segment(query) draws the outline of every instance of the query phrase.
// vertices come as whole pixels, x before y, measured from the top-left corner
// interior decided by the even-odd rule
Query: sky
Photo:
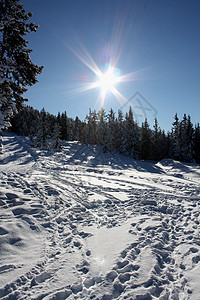
[[[38,76],[39,83],[29,88],[25,96],[29,99],[28,105],[40,110],[44,107],[46,111],[55,115],[59,112],[66,111],[68,116],[73,118],[77,116],[83,121],[90,109],[99,111],[103,106],[107,113],[111,107],[116,113],[121,108],[124,114],[131,106],[134,112],[134,117],[141,124],[147,116],[151,127],[156,116],[160,126],[164,130],[170,130],[176,112],[181,120],[184,113],[190,114],[194,124],[200,121],[200,17],[200,1],[196,0],[187,1],[181,0],[79,0],[22,0],[27,12],[32,12],[33,16],[30,20],[39,25],[38,32],[29,34],[25,37],[29,42],[29,48],[33,50],[31,57],[33,62],[44,66],[43,73]],[[114,90],[108,90],[102,98],[102,87],[94,84],[100,80],[99,73],[102,77],[107,71],[110,65],[115,75],[119,80],[114,85]],[[89,89],[92,83],[95,88]]]

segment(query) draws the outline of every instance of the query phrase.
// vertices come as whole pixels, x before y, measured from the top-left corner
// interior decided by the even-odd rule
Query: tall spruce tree
[[[128,113],[126,113],[124,125],[125,127],[125,143],[124,147],[125,151],[125,154],[133,158],[138,159],[139,157],[139,144],[140,134],[139,130],[138,125],[134,120],[133,115],[133,111],[131,105]]]
[[[151,130],[147,121],[147,119],[146,118],[144,123],[142,123],[141,132],[140,155],[140,159],[143,160],[148,160],[152,159],[152,140],[152,135]]]
[[[49,146],[48,139],[50,134],[49,129],[47,118],[47,114],[44,108],[43,108],[40,113],[40,118],[39,123],[37,129],[36,135],[34,137],[32,142],[33,146],[38,147],[41,149],[45,150],[49,150]]]
[[[154,123],[152,134],[152,151],[151,155],[153,160],[158,161],[162,159],[165,155],[166,151],[166,139],[165,132],[160,129],[157,118],[155,118]]]
[[[121,110],[118,110],[118,115],[117,120],[115,126],[115,150],[123,154],[125,150],[126,137],[125,134],[126,130],[125,132],[124,118],[123,114]]]
[[[59,124],[61,128],[60,131],[61,129],[61,139],[65,140],[69,140],[68,123],[68,119],[66,111],[65,112],[61,114]]]
[[[99,145],[104,145],[105,149],[106,152],[107,150],[107,143],[108,137],[107,133],[106,120],[106,116],[105,111],[102,107],[98,114],[97,128],[96,131],[96,143]]]
[[[89,110],[89,114],[87,115],[85,120],[86,124],[84,142],[87,144],[96,144],[96,139],[97,127],[98,115],[95,110],[93,112],[90,108]]]
[[[190,162],[193,161],[193,156],[192,158],[193,150],[193,125],[191,122],[191,118],[185,114],[184,114],[183,118],[179,125],[179,132],[178,141],[179,151],[179,155],[178,159],[182,161]]]
[[[196,126],[195,124],[194,135],[194,158],[197,163],[200,163],[200,126],[198,122]]]
[[[60,137],[60,127],[58,123],[55,123],[53,131],[52,140],[51,146],[51,150],[56,151],[60,151],[62,149],[62,145]]]
[[[180,158],[180,142],[181,138],[180,129],[180,124],[179,119],[177,113],[176,113],[174,118],[174,122],[172,123],[171,138],[171,157],[174,159],[179,160]]]
[[[25,35],[29,33],[37,30],[38,26],[33,23],[28,23],[29,18],[33,15],[30,13],[26,13],[23,4],[19,3],[19,0],[1,0],[0,3],[0,132],[10,126],[10,119],[14,112],[22,107],[22,103],[26,100],[22,96],[25,91],[27,91],[26,86],[31,86],[37,82],[36,76],[42,72],[42,68],[35,64],[33,64],[29,54],[33,51],[27,48],[28,43],[24,38]]]
[[[104,151],[113,151],[115,147],[114,135],[115,127],[115,114],[112,107],[107,115],[107,124],[106,129],[107,137],[105,141],[104,139],[105,144],[104,147]]]

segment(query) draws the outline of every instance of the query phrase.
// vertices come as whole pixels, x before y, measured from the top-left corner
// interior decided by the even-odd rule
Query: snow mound
[[[185,179],[189,179],[199,181],[200,177],[200,165],[195,163],[184,163],[170,159],[162,159],[157,165],[158,167],[163,168],[163,170],[167,172],[167,173],[177,177]]]

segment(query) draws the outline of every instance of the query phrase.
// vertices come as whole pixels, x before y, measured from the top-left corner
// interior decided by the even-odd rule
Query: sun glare
[[[110,67],[109,68],[105,73],[100,75],[99,78],[99,80],[97,82],[97,87],[98,85],[101,89],[101,91],[105,93],[112,90],[117,82],[118,82],[118,76],[115,74],[114,69],[115,68]]]
[[[95,74],[97,79],[95,81],[84,83],[80,88],[76,90],[79,93],[98,88],[100,89],[100,93],[97,102],[100,101],[102,106],[103,106],[108,92],[111,92],[121,104],[128,100],[116,87],[116,84],[119,83],[136,80],[136,71],[128,74],[122,75],[119,74],[119,69],[115,67],[119,58],[115,52],[113,55],[105,65],[107,71],[102,72],[93,59],[90,54],[84,46],[80,44],[80,46],[76,50],[67,45],[67,46],[77,58]]]

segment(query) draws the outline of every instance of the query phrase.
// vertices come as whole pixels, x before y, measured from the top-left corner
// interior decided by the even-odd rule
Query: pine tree
[[[61,139],[65,140],[69,140],[69,132],[68,119],[66,111],[65,112],[61,114],[59,123],[61,132]],[[59,115],[58,118],[59,120]]]
[[[104,151],[113,151],[115,148],[114,134],[115,128],[115,123],[116,125],[115,118],[115,114],[112,108],[111,108],[107,116],[106,136],[104,148]]]
[[[152,153],[151,133],[151,131],[148,123],[146,118],[144,123],[142,123],[141,134],[141,142],[140,147],[141,145],[140,154],[140,159],[143,160],[148,160],[152,159],[151,153]]]
[[[193,135],[194,131],[193,124],[192,124],[190,115],[188,115],[186,125],[186,138],[185,151],[185,155],[186,161],[191,162],[193,161]]]
[[[60,151],[62,149],[62,145],[60,137],[60,127],[58,123],[55,123],[52,137],[52,142],[51,146],[53,147],[51,147],[53,151]]]
[[[159,153],[160,149],[159,146],[160,148],[159,141],[159,128],[157,118],[155,118],[154,123],[154,127],[153,125],[154,129],[152,139],[153,155],[153,159],[157,161],[158,161],[160,157]]]
[[[33,23],[28,23],[29,18],[33,15],[30,13],[26,14],[22,4],[18,3],[20,0],[1,0],[0,3],[0,132],[10,126],[10,119],[14,112],[22,108],[22,105],[25,100],[22,95],[26,90],[27,92],[26,85],[31,86],[37,82],[36,76],[42,72],[42,68],[35,64],[33,64],[29,55],[32,50],[27,48],[28,43],[23,37],[29,33],[37,30],[38,26]]]
[[[106,115],[105,111],[102,107],[98,114],[97,126],[96,131],[96,141],[97,145],[99,145],[104,146],[104,150],[105,152],[108,151],[107,145],[108,137],[107,127],[106,120]]]
[[[193,146],[194,152],[194,158],[197,163],[200,163],[200,127],[199,122],[196,126],[195,124],[194,135],[193,139],[194,143],[194,148]]]
[[[97,126],[98,116],[95,110],[93,111],[92,112],[90,108],[89,110],[89,115],[87,115],[85,120],[86,124],[85,131],[85,143],[88,144],[96,144],[96,140]]]
[[[125,153],[123,153],[133,158],[138,159],[139,157],[139,142],[140,136],[138,124],[134,121],[132,108],[130,106],[128,114],[126,113],[124,125],[125,133],[124,147]]]
[[[45,150],[49,150],[49,145],[48,141],[49,135],[49,131],[47,119],[47,114],[44,108],[43,108],[40,113],[40,118],[39,123],[38,125],[36,134],[33,139],[33,143],[32,143],[34,147],[38,147],[41,149]]]
[[[176,112],[174,119],[175,119],[173,123],[172,124],[171,139],[171,157],[174,159],[179,160],[180,158],[180,141],[181,137],[180,132],[180,124],[179,119]]]
[[[82,123],[80,119],[79,119],[77,115],[74,121],[74,127],[73,140],[78,141],[80,141],[82,127]]]
[[[165,131],[160,129],[160,155],[159,160],[163,159],[164,158],[169,158],[170,156],[170,145],[171,147],[170,133],[165,134]]]
[[[184,113],[183,119],[180,123],[180,139],[179,143],[180,153],[180,158],[178,158],[182,161],[191,162],[193,161],[193,138],[193,125],[191,122],[191,118],[185,114]]]
[[[121,154],[125,153],[125,147],[126,143],[125,138],[125,133],[124,118],[123,114],[121,110],[118,110],[118,115],[115,126],[114,140],[115,146],[115,150],[121,153]]]
[[[158,161],[162,159],[165,155],[164,156],[165,149],[164,151],[165,138],[165,134],[163,130],[162,132],[160,127],[159,127],[157,118],[155,118],[153,129],[154,127],[154,129],[152,133],[152,154],[151,152],[152,158],[153,160]]]

